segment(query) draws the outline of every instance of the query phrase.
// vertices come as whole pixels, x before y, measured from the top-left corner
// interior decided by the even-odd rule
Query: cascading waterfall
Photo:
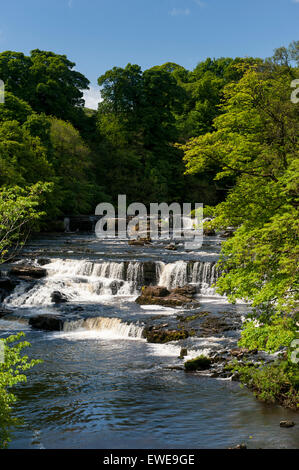
[[[170,289],[183,286],[190,283],[196,286],[199,294],[206,295],[215,295],[215,290],[211,287],[217,279],[218,273],[215,262],[209,262],[177,261],[173,263],[154,262],[153,279],[145,281],[144,269],[145,263],[136,261],[130,262],[95,262],[82,260],[56,259],[44,266],[47,270],[47,277],[38,281],[33,285],[27,282],[20,283],[14,291],[4,302],[13,306],[29,306],[48,305],[52,303],[51,294],[55,291],[62,293],[69,301],[100,302],[102,296],[109,296],[113,295],[126,296],[138,295],[144,282],[157,284]]]
[[[65,332],[71,332],[83,330],[95,330],[99,332],[102,336],[109,338],[130,338],[141,339],[142,337],[143,327],[138,324],[131,323],[127,323],[122,321],[118,318],[97,317],[93,318],[82,319],[77,321],[65,322],[63,330]]]
[[[183,261],[179,261],[174,263],[166,264],[162,270],[159,280],[159,285],[166,287],[169,289],[177,287],[181,287],[187,284],[188,281],[187,276],[187,269],[188,263]]]
[[[216,281],[219,275],[219,273],[215,262],[192,262],[178,261],[178,262],[166,264],[162,263],[159,270],[159,285],[167,287],[168,289],[172,289],[176,287],[181,287],[190,283],[197,286],[198,292],[203,295],[215,295],[215,290],[212,286]]]
[[[5,303],[15,306],[27,306],[48,305],[52,303],[51,299],[51,295],[54,291],[58,291],[64,294],[69,301],[90,301],[99,302],[101,296],[110,295],[117,295],[128,296],[137,295],[143,283],[143,267],[142,263],[134,262],[108,262],[98,263],[82,260],[64,260],[56,259],[44,266],[47,270],[47,277],[40,280],[32,287],[26,283],[20,284],[10,296],[5,299]]]

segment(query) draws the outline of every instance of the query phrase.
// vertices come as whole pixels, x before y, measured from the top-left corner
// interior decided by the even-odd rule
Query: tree
[[[55,118],[51,118],[50,137],[53,152],[49,156],[49,160],[55,172],[55,183],[54,193],[58,208],[65,214],[70,214],[87,213],[92,210],[91,204],[95,198],[96,190],[93,176],[91,172],[91,152],[81,137],[79,132],[69,123]]]
[[[12,258],[27,239],[30,233],[36,226],[41,217],[45,215],[39,208],[42,203],[45,196],[51,189],[51,185],[39,183],[28,188],[22,188],[14,186],[10,187],[2,187],[0,190],[0,264]]]
[[[87,78],[75,70],[73,70],[75,63],[69,61],[65,55],[56,54],[50,51],[43,51],[36,49],[32,51],[30,56],[26,56],[22,53],[7,51],[0,54],[0,77],[5,83],[6,91],[13,93],[14,95],[30,104],[34,111],[51,115],[79,124],[81,116],[84,119],[83,107],[84,103],[82,90],[88,89],[89,82]]]
[[[11,416],[11,406],[16,401],[16,397],[11,391],[11,387],[21,382],[26,382],[26,375],[22,373],[43,361],[31,359],[30,361],[27,355],[22,356],[21,353],[23,349],[30,346],[30,343],[23,341],[19,341],[24,335],[23,331],[15,335],[11,335],[4,339],[0,338],[0,351],[3,352],[4,360],[0,364],[0,449],[7,447],[10,440],[10,431],[13,425],[17,424],[17,420]]]
[[[239,82],[227,85],[224,92],[225,100],[222,109],[223,114],[216,118],[214,122],[216,131],[190,140],[184,147],[188,173],[202,172],[213,166],[218,168],[216,181],[228,176],[236,177],[236,183],[224,202],[217,206],[214,226],[221,228],[232,226],[237,228],[233,237],[224,243],[221,262],[223,273],[217,284],[219,292],[227,294],[230,300],[245,299],[251,302],[264,319],[271,321],[273,310],[282,315],[292,311],[297,298],[296,289],[298,281],[298,196],[299,108],[290,102],[290,84],[292,75],[288,70],[276,72],[260,72],[251,66]]]

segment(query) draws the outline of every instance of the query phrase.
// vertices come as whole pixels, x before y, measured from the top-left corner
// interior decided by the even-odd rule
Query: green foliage
[[[264,310],[271,306],[278,311],[291,311],[297,298],[296,289],[298,281],[298,210],[297,206],[299,109],[290,102],[290,73],[259,72],[251,67],[243,76],[239,82],[228,85],[224,93],[226,101],[223,105],[223,112],[215,121],[216,131],[192,140],[184,146],[188,172],[200,172],[211,166],[218,165],[217,180],[233,175],[236,179],[236,184],[230,191],[226,200],[217,206],[213,226],[219,228],[233,226],[238,228],[233,237],[223,244],[221,264],[223,273],[217,284],[220,293],[227,294],[231,301],[241,298],[252,302],[254,306]]]
[[[54,118],[50,118],[50,139],[52,148],[52,152],[49,158],[50,162],[55,173],[55,179],[56,183],[53,195],[54,195],[59,207],[64,214],[90,213],[93,209],[91,203],[95,199],[94,195],[96,190],[91,173],[89,171],[91,167],[91,153],[88,147],[83,140],[79,132],[70,123]]]
[[[276,402],[286,407],[298,409],[299,403],[299,370],[297,365],[287,361],[277,360],[275,363],[258,365],[252,363],[242,364],[235,362],[230,364],[228,368],[237,373],[242,383],[246,385],[252,390],[258,399],[267,403],[274,403]]]
[[[0,189],[0,264],[12,257],[16,252],[25,242],[33,228],[35,228],[37,223],[44,214],[39,208],[46,193],[51,190],[51,185],[40,183],[27,188],[13,187],[5,187]]]
[[[272,320],[270,324],[259,324],[255,321],[246,321],[242,331],[242,335],[239,344],[243,348],[263,350],[272,353],[278,351],[281,347],[285,347],[289,348],[292,342],[296,337],[296,328],[295,321],[291,318],[283,318],[277,317]]]
[[[75,64],[67,59],[66,55],[61,55],[48,51],[43,51],[36,49],[32,51],[30,56],[26,56],[22,53],[18,53],[13,51],[5,51],[0,54],[0,77],[5,83],[6,90],[11,93],[30,104],[33,109],[38,113],[43,113],[76,122],[83,116],[83,107],[84,103],[82,90],[88,89],[89,81],[81,74],[73,69]]]
[[[4,362],[0,362],[0,448],[7,447],[9,440],[10,430],[13,425],[17,424],[17,420],[11,416],[11,407],[16,400],[15,396],[11,390],[12,387],[21,382],[26,382],[26,375],[23,373],[35,365],[40,363],[43,361],[31,359],[30,361],[27,355],[21,355],[23,349],[31,345],[26,341],[18,341],[25,335],[21,332],[16,335],[12,335],[4,339],[0,338],[1,348],[4,348]]]

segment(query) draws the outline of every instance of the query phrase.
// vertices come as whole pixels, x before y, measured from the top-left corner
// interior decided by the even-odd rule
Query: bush
[[[299,369],[297,364],[294,364],[288,361],[277,360],[275,363],[259,365],[253,363],[249,363],[241,365],[236,362],[232,363],[229,368],[238,373],[241,382],[253,391],[256,397],[260,400],[267,403],[274,403],[276,402],[286,407],[294,409],[298,409],[299,405]]]
[[[4,349],[4,362],[0,363],[0,448],[7,447],[9,440],[10,428],[17,423],[16,419],[11,416],[11,406],[16,401],[16,397],[11,391],[11,387],[21,382],[25,382],[27,380],[23,372],[43,361],[37,360],[29,360],[28,355],[21,356],[21,351],[26,347],[30,346],[30,343],[25,341],[18,342],[21,337],[25,336],[23,332],[21,332],[16,335],[12,335],[4,339],[0,339],[1,345]],[[12,343],[16,343],[13,346]]]
[[[296,329],[294,320],[287,318],[276,317],[268,324],[259,325],[254,321],[247,321],[242,331],[242,335],[238,345],[245,348],[263,350],[270,353],[273,353],[277,351],[282,347],[289,347],[292,342],[296,337]]]

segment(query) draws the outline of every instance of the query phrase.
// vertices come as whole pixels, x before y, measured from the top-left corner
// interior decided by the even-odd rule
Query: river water
[[[32,346],[28,352],[30,356],[45,361],[28,372],[28,382],[17,388],[18,401],[15,406],[15,414],[22,422],[14,431],[10,448],[21,448],[227,448],[243,442],[250,448],[297,448],[299,443],[299,428],[281,429],[278,422],[283,419],[297,420],[295,413],[278,406],[261,404],[247,389],[228,379],[213,378],[206,375],[185,373],[182,369],[183,361],[178,358],[182,346],[187,347],[189,358],[236,346],[239,334],[237,329],[223,333],[189,338],[183,341],[160,344],[150,344],[141,336],[144,326],[158,321],[171,325],[175,316],[193,312],[188,309],[138,305],[134,302],[143,284],[157,284],[172,288],[190,283],[196,286],[200,309],[207,310],[216,316],[223,313],[232,318],[244,318],[249,309],[245,304],[230,305],[225,299],[216,294],[212,286],[218,276],[216,266],[221,240],[216,237],[207,237],[198,252],[186,252],[182,246],[172,252],[165,250],[166,242],[143,247],[129,246],[127,241],[100,241],[91,235],[46,235],[31,241],[22,254],[21,263],[42,264],[47,270],[47,277],[34,282],[23,280],[4,302],[4,306],[14,311],[9,320],[0,319],[0,337],[23,329]],[[37,314],[61,315],[64,320],[63,330],[50,332],[32,329],[27,320]],[[51,300],[51,294],[57,290],[67,297],[68,303],[54,304]],[[10,266],[4,265],[1,270],[7,270]]]

